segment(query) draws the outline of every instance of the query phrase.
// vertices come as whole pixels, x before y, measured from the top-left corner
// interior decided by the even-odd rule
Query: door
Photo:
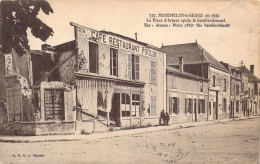
[[[112,102],[112,106],[110,114],[109,112],[110,118],[114,121],[115,121],[117,126],[120,126],[120,93],[114,93],[113,95]]]
[[[213,120],[216,120],[217,118],[217,113],[216,106],[216,102],[213,102]]]
[[[8,90],[7,93],[7,103],[8,121],[11,122],[18,122],[22,121],[22,116],[21,93],[19,89],[11,89],[13,90]]]

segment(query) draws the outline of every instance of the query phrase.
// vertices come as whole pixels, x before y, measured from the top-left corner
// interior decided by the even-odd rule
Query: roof
[[[171,66],[167,66],[166,70],[167,68],[167,72],[168,71],[175,74],[186,77],[197,80],[209,81],[209,79],[205,78],[195,75],[185,72],[180,72],[178,69],[170,67]]]
[[[236,67],[231,65],[227,63],[225,63],[222,61],[219,62],[224,66],[224,67],[230,71],[231,77],[232,79],[241,80],[242,80],[241,78],[241,74],[244,72],[242,72],[236,68]]]
[[[239,70],[243,72],[248,75],[248,78],[249,82],[260,82],[260,79],[253,74],[244,66],[240,67],[239,66]]]
[[[205,50],[196,42],[195,43],[191,43],[174,45],[170,45],[161,47],[161,50],[165,52],[166,54],[167,61],[167,65],[177,65],[179,60],[178,58],[183,56],[183,60],[184,64],[196,64],[207,63],[213,67],[214,67],[225,72],[229,72],[229,70],[228,70],[221,64],[210,54]]]

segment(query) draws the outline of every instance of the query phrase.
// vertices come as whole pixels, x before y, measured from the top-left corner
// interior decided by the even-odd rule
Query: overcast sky
[[[138,40],[151,44],[158,47],[162,45],[170,45],[195,42],[197,40],[202,47],[214,56],[217,60],[226,62],[237,67],[242,60],[248,69],[251,64],[255,65],[255,74],[259,77],[260,50],[259,52],[260,42],[259,43],[260,22],[260,2],[248,1],[186,1],[177,1],[173,2],[167,1],[150,1],[146,0],[140,1],[105,1],[71,0],[51,0],[49,2],[55,12],[49,15],[45,15],[41,12],[39,16],[46,24],[53,28],[54,32],[54,36],[49,38],[45,43],[55,45],[69,41],[74,40],[74,28],[70,26],[70,22],[74,22],[97,30],[105,30],[110,31],[134,38],[134,33],[138,32]],[[192,13],[213,14],[220,14],[220,17],[226,20],[226,22],[231,24],[231,28],[208,28],[204,27],[200,28],[150,28],[144,27],[145,19],[149,18],[149,14],[156,14],[158,13]],[[31,49],[40,49],[42,42],[28,33]]]

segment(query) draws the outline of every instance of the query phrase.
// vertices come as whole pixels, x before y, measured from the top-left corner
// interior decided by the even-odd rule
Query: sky
[[[191,43],[197,41],[206,50],[218,60],[223,61],[237,67],[242,60],[249,70],[250,65],[255,65],[255,75],[260,76],[259,66],[260,60],[260,10],[260,1],[256,0],[247,1],[243,0],[225,1],[227,0],[211,1],[202,0],[200,1],[178,0],[174,1],[136,0],[131,1],[123,0],[95,0],[49,0],[49,2],[55,13],[46,16],[42,11],[38,17],[54,30],[54,35],[47,40],[46,43],[54,46],[69,41],[74,40],[74,27],[69,25],[71,21],[97,30],[104,30],[109,31],[133,38],[135,37],[134,33],[138,33],[138,40],[159,47],[163,45],[169,45]],[[184,27],[175,28],[171,27],[166,28],[162,27],[154,27],[148,28],[143,26],[147,18],[149,18],[149,14],[157,14],[160,13],[188,13],[219,14],[221,19],[225,19],[226,23],[230,23],[230,28],[221,28],[217,27],[213,28],[199,27],[201,28],[194,27],[190,28]],[[32,36],[28,29],[28,36],[31,49],[40,49],[44,42]]]

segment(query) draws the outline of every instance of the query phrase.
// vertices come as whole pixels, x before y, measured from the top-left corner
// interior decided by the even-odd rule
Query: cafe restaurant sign
[[[76,29],[77,35],[78,37],[82,37],[95,42],[100,43],[106,44],[112,47],[113,47],[126,50],[134,53],[137,54],[145,55],[146,56],[157,57],[157,52],[151,49],[136,43],[129,41],[125,39],[121,39],[121,38],[98,31],[86,28],[82,28],[78,27]]]

